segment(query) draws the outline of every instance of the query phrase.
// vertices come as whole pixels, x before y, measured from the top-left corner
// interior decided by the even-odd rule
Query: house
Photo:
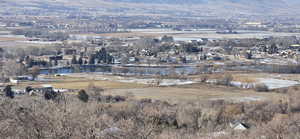
[[[173,56],[169,56],[164,59],[162,60],[164,60],[168,63],[178,63],[178,61],[179,61],[177,57]]]
[[[16,89],[11,90],[16,94],[25,94],[25,90],[17,89]]]
[[[70,64],[70,60],[68,59],[65,59],[57,61],[57,66],[65,66]],[[53,62],[54,64],[52,65],[56,65],[55,61]]]
[[[12,83],[16,83],[16,84],[22,81],[32,81],[33,79],[33,77],[31,76],[16,76],[18,77],[14,77],[10,78],[10,82]]]
[[[114,64],[121,64],[121,59],[119,58],[115,58],[113,61]]]
[[[68,89],[60,88],[57,88],[53,89],[53,91],[61,93],[70,92],[70,90]]]
[[[58,77],[65,76],[65,74],[56,74],[53,76]]]
[[[124,131],[121,129],[117,127],[109,127],[111,128],[107,128],[101,131],[100,130],[99,136],[105,137],[108,136],[119,136],[124,135]]]
[[[199,60],[199,57],[196,55],[189,55],[185,56],[186,60],[187,63],[191,63]]]
[[[75,55],[77,51],[76,49],[64,49],[63,52],[64,55]]]
[[[0,92],[3,92],[5,88],[5,86],[0,86]]]
[[[224,58],[220,56],[215,53],[207,53],[206,55],[206,59],[209,60],[214,60],[217,61],[225,59]]]
[[[49,58],[49,62],[50,61],[63,60],[63,56],[50,56]]]
[[[261,22],[247,22],[242,25],[242,26],[247,28],[251,27],[264,28],[268,26],[266,25]]]
[[[244,123],[240,122],[232,122],[231,124],[230,122],[230,127],[235,130],[238,130],[243,131],[249,129],[249,126]]]
[[[37,92],[41,93],[49,91],[52,91],[53,89],[54,88],[50,85],[42,85],[42,87],[33,88],[34,91]]]
[[[129,62],[132,63],[136,62],[138,60],[134,57],[129,57]]]
[[[6,27],[6,24],[1,22],[0,23],[0,27]]]
[[[293,44],[289,46],[289,49],[295,50],[299,51],[300,49],[300,44]]]

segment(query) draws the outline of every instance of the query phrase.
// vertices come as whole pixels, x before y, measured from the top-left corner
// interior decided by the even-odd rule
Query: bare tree
[[[33,80],[35,80],[37,78],[40,73],[40,68],[38,67],[34,67],[30,69],[29,69],[28,73],[32,76]]]
[[[21,63],[17,63],[16,61],[10,60],[6,62],[5,62],[3,66],[3,70],[2,71],[6,77],[9,77],[23,75],[26,71],[25,66]]]

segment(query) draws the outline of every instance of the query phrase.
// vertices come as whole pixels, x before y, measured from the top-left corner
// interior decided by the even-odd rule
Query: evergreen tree
[[[14,97],[14,91],[13,93],[12,89],[10,85],[7,85],[4,90],[5,96],[10,98],[13,99]]]
[[[53,100],[58,96],[57,92],[56,92],[52,90],[47,90],[44,94],[44,98],[47,100]]]
[[[27,65],[28,68],[29,66],[29,68],[33,66],[33,62],[35,62],[28,56],[26,56],[25,59],[25,61]]]
[[[54,61],[54,65],[57,66],[58,64],[58,60],[55,59]]]
[[[248,59],[252,59],[253,55],[251,51],[246,51],[245,54],[245,58]]]
[[[86,92],[85,90],[81,90],[78,92],[78,96],[77,96],[79,100],[81,100],[83,102],[88,102],[89,98],[89,96]]]
[[[91,54],[93,55],[90,55],[89,59],[88,64],[95,64],[95,55]]]
[[[77,64],[77,60],[76,55],[73,55],[71,62],[71,64]]]
[[[276,44],[274,43],[269,47],[268,52],[269,54],[273,54],[278,52],[278,48]]]
[[[79,57],[78,64],[82,65],[83,64],[83,60],[82,57]]]
[[[101,48],[101,50],[97,52],[97,57],[95,57],[99,59],[100,62],[101,60],[103,63],[107,63],[107,52],[105,48]]]

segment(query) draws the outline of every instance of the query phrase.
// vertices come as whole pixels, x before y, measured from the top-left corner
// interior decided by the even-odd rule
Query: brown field
[[[152,29],[154,30],[148,29],[150,30],[134,30],[130,32],[122,33],[111,33],[91,34],[83,34],[81,35],[92,36],[113,37],[119,38],[134,37],[160,37],[164,35],[169,35],[174,37],[175,38],[205,38],[226,39],[232,39],[236,38],[240,39],[251,38],[263,38],[266,36],[274,36],[278,37],[289,36],[300,36],[300,33],[292,33],[272,32],[265,31],[257,32],[249,32],[245,33],[242,30],[240,34],[217,34],[216,31],[212,30],[205,30],[193,32],[185,31],[180,31],[164,30]]]
[[[300,74],[286,74],[270,73],[239,73],[237,74],[233,74],[234,78],[235,79],[239,79],[237,78],[244,79],[255,80],[255,78],[272,78],[286,80],[300,81]]]
[[[0,37],[0,41],[25,41],[25,39],[24,38],[10,37]]]
[[[109,37],[121,38],[134,37],[157,37],[163,35],[161,34],[148,33],[136,32],[127,32],[125,33],[110,33],[94,34],[81,34],[83,35],[90,36],[94,36]]]
[[[89,85],[89,84],[93,83],[95,86],[100,87],[104,89],[115,89],[134,88],[143,88],[148,86],[146,85],[131,83],[125,83],[109,81],[103,81],[86,79],[74,78],[61,78],[57,80],[52,82],[27,82],[19,84],[19,86],[25,87],[26,86],[42,86],[43,84],[47,84],[51,85],[55,88],[75,89],[86,89]]]
[[[149,98],[161,100],[176,101],[174,102],[181,101],[188,101],[193,100],[191,101],[204,100],[217,100],[219,99],[233,101],[235,102],[240,101],[250,101],[253,99],[257,99],[258,101],[262,100],[270,100],[274,101],[285,99],[285,95],[272,92],[259,93],[252,90],[239,89],[231,87],[218,86],[203,84],[195,84],[191,85],[172,87],[153,87],[145,88],[123,89],[115,89],[107,90],[105,94],[122,95],[126,95],[130,94],[134,96],[139,99],[145,98]]]
[[[28,82],[22,83],[18,85],[19,87],[32,86],[40,86],[44,84],[49,84],[56,88],[75,89],[86,89],[90,83],[93,83],[95,86],[100,87],[105,89],[105,94],[110,95],[120,95],[125,96],[129,95],[133,96],[138,99],[149,98],[153,99],[164,100],[172,102],[187,101],[210,100],[215,100],[220,99],[232,101],[256,101],[273,100],[271,101],[285,100],[286,95],[273,92],[256,92],[253,90],[246,89],[242,89],[231,87],[221,86],[205,84],[197,83],[199,84],[183,85],[179,86],[159,87],[152,87],[148,85],[141,84],[135,83],[124,83],[116,81],[99,80],[100,77],[104,78],[118,78],[114,76],[99,76],[98,80],[81,77],[50,77],[56,81],[42,82]],[[73,95],[75,93],[69,93]],[[85,76],[88,77],[88,75]]]
[[[300,81],[300,74],[291,74],[267,73],[255,73],[249,72],[251,73],[245,72],[227,72],[225,74],[232,75],[233,79],[233,81],[238,81],[243,82],[252,83],[257,81],[257,78],[271,78],[285,80]],[[210,79],[219,79],[223,77],[224,76],[224,73],[218,73],[220,74],[215,73],[217,74],[210,74],[192,75],[188,77],[194,79],[200,78],[204,76],[206,76]]]

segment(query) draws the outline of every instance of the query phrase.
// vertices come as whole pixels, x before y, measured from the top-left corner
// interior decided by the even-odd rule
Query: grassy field
[[[0,41],[25,41],[25,39],[24,38],[12,37],[0,37]]]
[[[291,33],[271,32],[266,31],[256,32],[247,32],[241,31],[241,33],[239,34],[217,34],[215,30],[208,30],[210,31],[205,30],[193,32],[191,31],[178,31],[166,30],[152,29],[147,29],[145,30],[134,30],[130,32],[122,33],[112,33],[92,34],[83,34],[81,35],[90,36],[113,37],[119,38],[119,37],[123,38],[130,37],[160,37],[166,35],[173,36],[176,40],[176,38],[180,40],[182,39],[186,39],[205,38],[226,39],[232,39],[236,38],[240,39],[251,38],[263,38],[266,36],[274,36],[278,37],[289,36],[300,36],[300,33]]]
[[[277,100],[285,99],[285,95],[272,92],[258,93],[253,90],[249,90],[239,89],[231,87],[218,86],[203,84],[195,84],[191,85],[172,87],[152,87],[146,88],[124,89],[112,89],[105,92],[106,94],[121,95],[126,95],[130,94],[135,96],[137,99],[148,98],[163,100],[174,101],[187,101],[191,100],[195,101],[200,100],[217,100],[219,99],[232,101],[236,102],[243,101],[250,101]]]
[[[145,86],[146,85],[131,83],[123,83],[119,82],[105,81],[98,81],[86,80],[84,81],[74,81],[68,82],[56,83],[52,83],[53,87],[58,88],[76,89],[83,89],[87,88],[90,83],[93,83],[95,86],[100,87],[106,89],[111,89],[134,88],[144,88]]]
[[[41,86],[45,84],[47,84],[51,85],[55,88],[75,89],[85,89],[87,88],[89,84],[93,83],[95,86],[100,87],[106,89],[115,89],[134,88],[143,88],[148,86],[140,84],[132,83],[125,83],[109,81],[90,80],[88,79],[70,78],[68,79],[60,79],[56,81],[50,82],[27,82],[19,84],[19,86],[25,87],[26,86]]]
[[[242,80],[250,80],[255,81],[255,79],[260,78],[272,78],[286,80],[300,81],[300,74],[287,74],[271,73],[238,73],[236,74],[232,74],[234,78],[234,79],[239,80],[239,79]]]
[[[34,86],[37,87],[46,84],[52,85],[54,88],[77,89],[86,89],[91,83],[98,87],[105,89],[105,94],[110,95],[120,95],[125,96],[130,95],[137,99],[149,98],[153,99],[164,100],[175,102],[182,101],[186,101],[211,100],[215,100],[220,99],[232,101],[256,101],[273,100],[277,101],[285,99],[286,95],[273,92],[257,92],[253,90],[249,89],[241,89],[233,87],[220,86],[216,85],[204,84],[200,83],[194,84],[177,86],[161,87],[155,87],[143,84],[135,83],[127,83],[119,82],[116,80],[104,80],[106,78],[116,79],[120,77],[105,75],[94,76],[94,79],[90,79],[91,75],[86,74],[85,78],[83,75],[78,75],[74,77],[67,76],[63,77],[47,77],[53,81],[43,82],[25,82],[18,85],[18,87]],[[258,75],[255,77],[261,77],[266,75]],[[235,75],[238,77],[247,75]],[[103,81],[98,79],[103,78]]]

